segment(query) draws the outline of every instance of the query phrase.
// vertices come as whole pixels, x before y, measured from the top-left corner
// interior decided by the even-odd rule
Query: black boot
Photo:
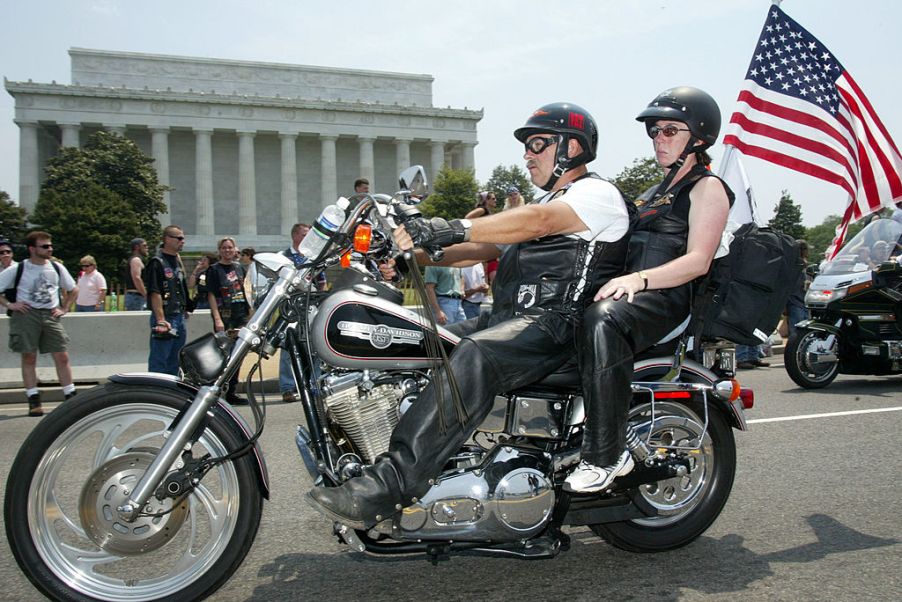
[[[41,401],[40,395],[39,393],[28,396],[29,410],[27,415],[36,417],[44,414]]]
[[[360,476],[351,479],[338,487],[316,487],[307,493],[307,502],[315,509],[329,518],[355,529],[367,529],[399,512],[402,508],[402,498],[398,476],[391,461],[383,457],[375,464],[366,468]]]

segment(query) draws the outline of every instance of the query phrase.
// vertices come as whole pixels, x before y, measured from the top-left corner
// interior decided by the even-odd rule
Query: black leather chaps
[[[629,304],[625,295],[616,301],[611,298],[590,305],[585,312],[580,337],[580,374],[588,419],[583,440],[581,458],[597,466],[613,465],[626,447],[625,437],[626,421],[631,398],[631,385],[634,357],[638,353],[653,346],[683,322],[689,312],[689,284],[672,289],[656,290],[637,293]]]

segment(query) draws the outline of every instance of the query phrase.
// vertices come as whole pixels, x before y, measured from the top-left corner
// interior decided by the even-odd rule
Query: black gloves
[[[435,246],[446,247],[469,240],[469,234],[471,224],[469,220],[461,220],[457,219],[448,221],[442,218],[436,217],[431,219],[417,218],[409,221],[404,224],[406,230],[416,246],[423,247]]]

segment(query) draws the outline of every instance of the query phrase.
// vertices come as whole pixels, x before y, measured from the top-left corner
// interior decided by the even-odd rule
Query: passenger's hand
[[[436,321],[439,325],[443,325],[447,324],[447,317],[445,313],[441,310],[439,310],[435,312]]]
[[[387,281],[392,281],[397,276],[397,272],[395,268],[396,263],[394,259],[389,259],[379,263],[378,268],[383,279]]]
[[[224,327],[224,322],[220,319],[214,319],[214,332],[221,332],[225,330]]]
[[[618,301],[625,293],[627,296],[627,302],[632,303],[634,297],[636,293],[644,290],[646,283],[637,273],[633,273],[615,278],[603,285],[595,296],[593,301],[597,301],[611,297]]]

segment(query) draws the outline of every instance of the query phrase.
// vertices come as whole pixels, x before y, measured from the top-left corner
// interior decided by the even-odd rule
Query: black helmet
[[[596,122],[586,110],[576,104],[559,102],[545,105],[536,110],[523,126],[514,131],[514,136],[521,142],[525,142],[528,137],[534,134],[550,132],[563,136],[557,154],[557,165],[564,171],[592,161],[596,155],[598,136]],[[567,157],[567,143],[572,135],[581,145],[583,152],[575,157]]]
[[[719,134],[721,119],[720,110],[714,99],[704,91],[693,87],[683,86],[669,89],[659,93],[635,119],[646,123],[646,127],[650,127],[657,119],[666,119],[684,122],[694,136],[704,144],[693,147],[693,151],[706,149],[715,143]]]

